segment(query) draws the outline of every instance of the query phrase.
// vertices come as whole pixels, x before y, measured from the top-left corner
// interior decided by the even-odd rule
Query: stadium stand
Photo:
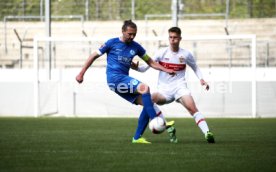
[[[22,68],[32,68],[32,48],[24,49],[21,56],[20,51],[23,42],[25,47],[32,47],[32,41],[26,41],[38,35],[43,36],[45,24],[42,22],[8,22],[7,25],[6,36],[6,40],[1,36],[0,53],[0,67],[5,68],[20,68],[20,59],[23,59]],[[257,66],[276,66],[276,24],[273,19],[245,19],[241,20],[237,19],[229,20],[228,34],[257,34]],[[122,21],[96,21],[94,22],[86,22],[83,27],[79,22],[52,22],[52,37],[58,37],[105,36],[118,36]],[[183,38],[186,35],[225,35],[224,24],[224,20],[180,20],[179,25],[183,31]],[[167,29],[171,24],[171,21],[167,20],[168,21],[153,20],[146,26],[144,21],[137,21],[139,31],[137,37],[156,36],[166,35]],[[95,45],[86,50],[88,54],[84,57],[79,57],[79,54],[75,54],[73,58],[67,58],[66,50],[60,54],[53,54],[59,56],[56,59],[54,67],[68,68],[81,66],[91,50],[93,51],[99,45]],[[214,66],[229,66],[229,58],[222,58],[218,59],[206,56],[199,51],[197,52],[198,60],[198,64],[203,67]],[[241,55],[236,56],[236,54],[246,50],[246,45],[241,45],[237,42],[231,42],[229,48],[238,46],[243,47],[243,50],[238,52],[231,52],[234,58],[231,61],[231,65],[236,66],[248,66],[248,58]],[[224,54],[223,56],[228,57],[223,48],[218,48],[210,44],[208,49]],[[105,64],[104,60],[97,62],[96,65],[101,66]],[[4,32],[3,24],[1,22],[1,32]],[[200,48],[200,45],[194,44],[194,48]],[[159,42],[156,47],[164,46]],[[7,52],[5,52],[5,43],[7,47]],[[149,53],[152,54],[153,50]]]

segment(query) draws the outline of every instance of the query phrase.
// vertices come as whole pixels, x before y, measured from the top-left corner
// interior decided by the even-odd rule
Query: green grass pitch
[[[276,171],[276,118],[264,119],[207,119],[210,128],[215,135],[216,140],[216,144],[208,144],[204,139],[202,133],[191,118],[185,118],[175,119],[179,144],[169,144],[167,132],[159,135],[153,135],[147,130],[144,136],[153,143],[150,145],[132,144],[131,139],[135,131],[137,124],[137,119],[129,118],[48,118],[44,118],[0,118],[0,171],[3,172],[69,172],[73,171],[80,172],[89,172],[93,171],[106,172],[116,171],[121,172],[135,171],[147,172],[176,171],[183,172],[210,171],[214,172],[219,171],[223,172],[244,171],[248,172],[255,171]]]

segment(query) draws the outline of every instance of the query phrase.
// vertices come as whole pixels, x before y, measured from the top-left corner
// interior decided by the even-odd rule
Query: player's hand
[[[131,69],[136,70],[138,70],[139,65],[139,61],[136,62],[138,63],[136,63],[132,61],[131,64]]]
[[[209,89],[209,86],[207,82],[205,80],[201,79],[200,82],[202,86],[205,86],[205,88],[208,92]]]
[[[168,72],[171,76],[175,76],[177,74],[176,71],[175,71],[171,69],[167,69],[167,74]]]
[[[84,75],[78,74],[75,79],[76,79],[77,82],[81,84],[83,81],[83,76]]]

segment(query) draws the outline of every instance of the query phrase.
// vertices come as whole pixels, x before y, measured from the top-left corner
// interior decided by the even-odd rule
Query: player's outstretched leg
[[[149,120],[149,118],[146,112],[145,108],[144,107],[139,117],[138,124],[135,135],[132,140],[132,143],[139,143],[146,144],[150,144],[150,142],[149,142],[144,138],[142,138],[142,136],[148,124]]]
[[[158,116],[164,119],[164,121],[166,121],[166,125],[166,129],[169,135],[170,141],[172,143],[177,143],[178,141],[176,135],[176,130],[174,126],[174,123],[176,122],[172,121],[167,121],[166,120],[164,116],[161,111],[156,104],[153,104],[154,109],[157,115]]]
[[[151,120],[152,119],[155,117],[156,117],[156,113],[153,107],[153,103],[151,99],[151,94],[148,92],[143,94],[142,93],[142,97],[143,105],[147,113]]]
[[[199,112],[196,112],[193,116],[195,120],[196,123],[201,130],[205,136],[205,140],[206,139],[208,143],[215,143],[215,141],[213,133],[211,132],[210,131],[206,121],[205,120],[204,116]]]

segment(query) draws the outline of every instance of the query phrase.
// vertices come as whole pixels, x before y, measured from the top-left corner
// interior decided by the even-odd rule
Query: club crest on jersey
[[[130,81],[131,85],[136,85],[140,82],[138,80],[134,79],[133,79]]]
[[[130,50],[130,53],[131,55],[135,55],[135,51],[134,50]]]
[[[185,58],[181,56],[180,58],[179,56],[179,61],[180,63],[184,63],[185,62]]]

